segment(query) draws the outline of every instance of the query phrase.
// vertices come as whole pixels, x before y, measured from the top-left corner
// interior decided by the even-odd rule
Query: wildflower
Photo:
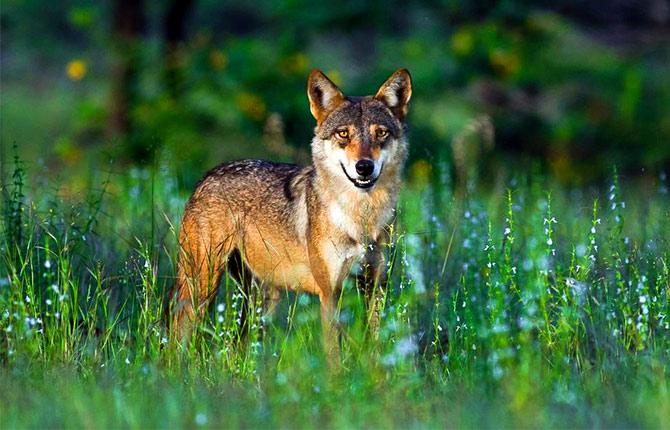
[[[207,424],[208,420],[206,413],[200,412],[196,414],[195,419],[195,423],[199,426],[203,426]]]
[[[66,73],[69,78],[73,81],[79,81],[83,79],[87,73],[87,64],[82,60],[79,59],[75,60],[69,61],[66,67]]]
[[[587,290],[587,285],[583,282],[578,281],[573,278],[566,278],[565,281],[566,285],[571,289],[573,294],[578,300],[580,304],[583,303]]]
[[[46,269],[50,269],[51,267],[51,263],[49,259],[48,259],[44,262],[44,266]]]
[[[414,336],[408,336],[401,339],[396,343],[393,351],[382,359],[383,364],[390,366],[394,365],[401,359],[418,351],[418,346],[416,340]]]
[[[227,66],[228,62],[228,57],[223,51],[216,49],[211,52],[209,56],[209,61],[211,66],[216,70],[222,70]]]
[[[221,303],[217,305],[217,312],[219,313],[223,313],[225,309],[225,304]]]

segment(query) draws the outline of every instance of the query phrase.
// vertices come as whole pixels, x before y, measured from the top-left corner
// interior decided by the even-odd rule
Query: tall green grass
[[[4,184],[0,276],[0,427],[57,426],[97,427],[212,426],[350,427],[355,426],[665,426],[670,415],[669,370],[670,355],[669,296],[670,203],[667,178],[661,177],[637,187],[613,174],[611,184],[601,189],[564,189],[538,174],[520,172],[507,183],[507,192],[486,192],[470,186],[463,197],[453,192],[447,175],[426,185],[409,185],[403,190],[388,255],[389,287],[383,297],[380,334],[376,342],[367,335],[364,302],[352,281],[346,282],[341,302],[342,370],[329,373],[321,348],[317,298],[284,292],[281,306],[272,318],[263,314],[261,284],[247,294],[227,276],[206,320],[196,329],[196,338],[185,351],[168,345],[165,312],[174,278],[178,223],[188,192],[179,188],[173,171],[166,165],[95,178],[84,196],[64,200],[55,188],[42,182],[16,158],[10,183]]]

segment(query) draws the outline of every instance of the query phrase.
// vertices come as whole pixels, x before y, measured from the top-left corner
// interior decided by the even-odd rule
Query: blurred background
[[[59,179],[62,188],[75,190],[101,171],[122,171],[130,166],[160,163],[173,167],[180,185],[188,188],[209,168],[224,160],[246,157],[266,157],[282,161],[308,162],[313,123],[304,89],[310,68],[320,68],[349,95],[372,94],[395,69],[406,66],[414,77],[414,90],[409,117],[411,150],[408,174],[413,181],[444,173],[458,180],[459,171],[478,171],[491,181],[530,165],[571,186],[592,183],[610,175],[614,164],[627,175],[657,177],[670,168],[670,0],[554,1],[403,1],[322,3],[293,0],[251,2],[208,0],[157,1],[143,0],[76,1],[4,0],[0,6],[2,79],[1,114],[2,153],[5,177],[15,144],[31,170]],[[496,138],[463,135],[467,123],[492,121]]]

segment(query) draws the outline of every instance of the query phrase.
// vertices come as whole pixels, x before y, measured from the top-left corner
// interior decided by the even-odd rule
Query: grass
[[[363,300],[351,282],[346,283],[342,300],[342,371],[329,373],[321,349],[317,299],[287,292],[275,317],[266,319],[256,299],[245,300],[232,280],[226,278],[207,319],[198,328],[195,341],[186,352],[168,346],[164,310],[174,278],[177,227],[188,191],[179,188],[168,162],[151,169],[132,169],[120,175],[93,176],[85,194],[76,200],[61,199],[59,192],[15,159],[10,183],[5,185],[0,275],[0,427],[425,427],[545,427],[665,427],[670,411],[669,245],[670,201],[666,177],[642,187],[614,178],[604,189],[564,189],[540,175],[520,172],[507,183],[508,191],[468,191],[463,199],[453,192],[447,172],[431,183],[410,183],[403,191],[392,245],[388,249],[391,279],[384,302],[379,342],[366,337]],[[244,307],[251,324],[238,324]]]

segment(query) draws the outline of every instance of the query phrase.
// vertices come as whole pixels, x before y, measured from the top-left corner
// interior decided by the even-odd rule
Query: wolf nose
[[[369,176],[373,173],[374,169],[374,162],[371,160],[367,159],[363,159],[358,161],[355,166],[357,173],[362,176]]]

